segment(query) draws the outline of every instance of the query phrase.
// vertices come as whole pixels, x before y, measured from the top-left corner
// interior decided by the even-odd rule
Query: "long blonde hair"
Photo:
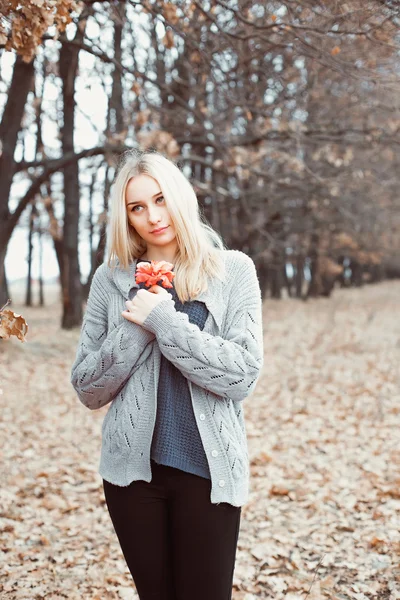
[[[196,194],[191,184],[176,164],[158,152],[143,152],[136,150],[129,150],[122,155],[112,193],[108,240],[108,266],[114,268],[117,264],[117,258],[121,268],[128,269],[131,261],[140,257],[146,250],[146,244],[129,222],[125,202],[126,187],[131,178],[140,174],[146,174],[154,178],[158,183],[165,199],[166,205],[175,228],[178,247],[177,257],[174,266],[174,287],[181,302],[192,300],[208,288],[207,278],[217,277],[222,280],[224,275],[224,261],[220,251],[227,249],[220,234],[209,225],[201,214]]]

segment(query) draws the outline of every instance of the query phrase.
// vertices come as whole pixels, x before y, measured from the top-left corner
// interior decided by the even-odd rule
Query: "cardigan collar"
[[[223,283],[220,279],[216,278],[212,282],[208,281],[208,289],[196,297],[196,300],[204,302],[212,315],[219,328],[221,327],[225,306],[224,306],[222,290]],[[112,271],[112,277],[116,286],[126,300],[129,298],[129,293],[132,288],[139,288],[134,276],[138,259],[134,259],[129,265],[127,270],[120,267],[119,262]]]

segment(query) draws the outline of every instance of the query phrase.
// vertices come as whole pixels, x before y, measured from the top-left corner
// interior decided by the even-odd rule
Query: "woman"
[[[225,248],[219,235],[202,220],[194,189],[175,163],[157,153],[127,152],[117,175],[112,196],[108,262],[98,268],[92,281],[75,362],[72,368],[71,382],[83,404],[90,409],[97,409],[111,402],[102,426],[102,445],[99,472],[103,479],[105,498],[114,529],[141,600],[230,600],[239,529],[241,509],[248,499],[249,465],[242,402],[254,389],[263,364],[261,295],[254,262],[242,252]],[[138,262],[165,261],[171,263],[174,276],[171,289],[156,284],[148,289],[134,281]]]

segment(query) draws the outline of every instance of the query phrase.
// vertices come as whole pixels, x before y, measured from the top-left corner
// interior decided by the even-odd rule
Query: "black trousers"
[[[120,487],[103,480],[104,493],[109,513],[124,556],[141,600],[231,600],[233,575],[240,523],[241,509],[226,503],[212,504],[210,498],[211,480],[167,466],[161,465],[151,460],[152,482],[136,481],[125,487]]]

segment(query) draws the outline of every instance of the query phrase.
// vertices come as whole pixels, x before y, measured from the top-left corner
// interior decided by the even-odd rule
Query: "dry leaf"
[[[270,491],[270,495],[275,496],[285,496],[289,494],[290,490],[285,486],[276,484],[271,487]]]
[[[251,463],[250,497],[242,512],[231,600],[247,600],[266,597],[282,600],[396,599],[400,546],[398,522],[400,450],[397,437],[400,426],[398,365],[400,361],[400,321],[398,317],[399,281],[393,280],[359,288],[338,289],[330,299],[311,298],[305,303],[290,299],[264,301],[265,361],[259,385],[245,409]],[[46,308],[24,307],[25,286],[10,281],[14,301],[20,288],[19,310],[28,320],[36,341],[27,348],[18,344],[0,343],[2,420],[0,424],[2,473],[0,492],[2,569],[4,573],[0,596],[21,600],[35,596],[53,600],[104,600],[139,599],[110,521],[98,472],[102,421],[109,407],[89,412],[76,397],[68,381],[80,331],[65,331],[60,328],[59,286],[46,285]],[[173,139],[163,132],[163,145]],[[374,312],[379,318],[369,319]]]
[[[263,451],[256,456],[251,460],[251,465],[262,465],[271,462],[272,458],[267,452]]]
[[[13,335],[17,337],[20,341],[24,342],[26,341],[25,336],[28,330],[28,326],[25,320],[21,315],[17,314],[7,308],[6,310],[0,311],[0,338],[9,339]]]
[[[163,44],[164,42],[165,47],[169,49],[174,47],[175,46],[174,35],[173,31],[170,29],[168,29],[163,39]]]
[[[142,87],[140,85],[136,80],[132,85],[131,90],[132,91],[137,95],[140,95],[142,91]]]
[[[170,2],[166,2],[163,6],[162,10],[165,18],[168,22],[174,25],[178,23],[179,22],[179,18],[177,12],[177,6]]]

